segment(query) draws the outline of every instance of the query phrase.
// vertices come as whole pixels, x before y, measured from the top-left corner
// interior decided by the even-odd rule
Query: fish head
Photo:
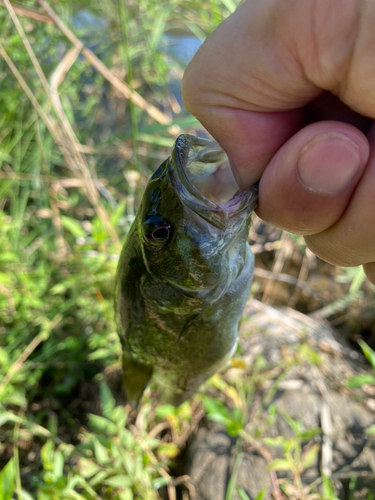
[[[148,182],[139,212],[139,222],[138,229],[141,237],[143,258],[148,271],[159,279],[187,292],[208,293],[218,287],[227,288],[229,282],[240,270],[246,248],[247,236],[251,213],[257,205],[257,185],[240,192],[232,175],[226,156],[216,142],[187,135],[181,135],[176,141],[170,157],[157,169]]]

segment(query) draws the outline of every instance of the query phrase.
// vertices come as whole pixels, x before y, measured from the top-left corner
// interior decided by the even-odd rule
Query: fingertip
[[[368,263],[364,265],[363,264],[363,269],[366,275],[366,276],[373,285],[375,285],[375,262],[371,262],[373,263]]]
[[[359,175],[367,159],[362,148],[353,140],[343,133],[337,132],[329,132],[327,133],[319,134],[302,148],[297,159],[297,173],[300,184],[308,190],[329,195],[333,195],[341,192],[347,188]]]
[[[364,170],[369,156],[369,145],[365,135],[350,125],[343,123],[326,121],[313,124],[299,131],[277,152],[267,167],[261,179],[258,213],[261,218],[289,231],[305,235],[318,233],[330,227],[341,217]]]

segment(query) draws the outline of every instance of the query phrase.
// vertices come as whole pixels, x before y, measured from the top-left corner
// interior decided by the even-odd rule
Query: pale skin
[[[243,189],[260,179],[259,205],[257,212],[261,218],[291,232],[304,235],[307,245],[318,256],[330,263],[343,266],[363,265],[366,275],[375,285],[375,124],[375,0],[247,0],[209,36],[189,65],[183,79],[183,98],[187,107],[199,120],[228,154],[237,180]]]

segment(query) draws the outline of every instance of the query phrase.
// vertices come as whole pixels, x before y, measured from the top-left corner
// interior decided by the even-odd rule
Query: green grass
[[[126,97],[121,86],[112,83],[81,53],[64,75],[60,70],[59,101],[46,91],[6,7],[0,5],[1,45],[29,88],[28,97],[5,58],[0,57],[0,311],[0,490],[4,499],[105,499],[158,498],[163,487],[171,499],[175,488],[173,473],[175,460],[201,415],[224,426],[228,433],[238,440],[238,468],[243,441],[263,449],[262,435],[274,420],[273,410],[264,411],[289,366],[279,366],[278,377],[269,389],[264,406],[249,426],[247,422],[256,385],[273,379],[275,367],[266,367],[259,359],[241,385],[228,383],[223,376],[215,376],[202,394],[177,409],[167,406],[155,408],[154,387],[149,388],[137,416],[124,406],[119,386],[121,349],[113,316],[113,294],[116,259],[133,217],[147,178],[167,152],[177,134],[199,128],[197,121],[177,106],[168,82],[180,79],[185,64],[168,49],[165,33],[192,34],[203,40],[237,5],[231,0],[192,0],[158,1],[154,0],[73,2],[68,0],[51,3],[59,17],[108,69],[146,100],[148,107]],[[19,21],[48,83],[72,45],[56,24],[33,20],[28,9],[42,10],[39,3],[27,0]],[[284,462],[270,463],[270,469],[287,468],[292,472],[290,481],[299,487],[300,476],[311,461],[316,448],[304,449],[299,424],[287,419],[295,434],[291,441],[276,443],[284,445]],[[341,274],[348,303],[364,298],[362,274]],[[235,469],[226,497],[230,499],[236,490],[242,499],[248,496],[236,483]],[[327,498],[335,498],[330,479],[322,478]],[[334,312],[343,310],[339,302]],[[303,256],[300,237],[297,241]],[[261,490],[256,499],[264,498]],[[309,357],[307,344],[305,360]]]
[[[121,244],[130,226],[145,180],[160,160],[179,132],[198,125],[187,113],[174,113],[168,102],[176,101],[167,84],[171,74],[182,75],[184,64],[168,50],[165,32],[199,33],[203,39],[229,12],[225,3],[211,3],[212,15],[197,2],[141,1],[130,3],[116,0],[86,3],[60,2],[55,6],[57,15],[109,70],[147,101],[146,107],[128,99],[121,88],[110,81],[83,55],[79,55],[66,73],[59,71],[58,93],[62,108],[36,73],[44,73],[47,83],[56,75],[55,70],[72,45],[56,24],[32,20],[27,9],[43,9],[35,2],[23,2],[25,16],[19,15],[21,30],[17,30],[5,5],[0,7],[2,57],[0,61],[0,75],[2,80],[0,138],[0,311],[0,470],[0,489],[5,498],[37,496],[38,500],[51,498],[132,498],[136,494],[149,499],[156,498],[158,489],[171,481],[167,466],[179,450],[174,443],[147,436],[159,418],[154,413],[149,419],[150,405],[143,406],[144,424],[124,428],[135,422],[124,407],[116,405],[102,374],[119,373],[120,345],[113,318],[113,288],[116,260]],[[36,56],[34,65],[22,40],[22,29]],[[174,434],[191,417],[178,414]],[[153,106],[159,112],[156,116],[148,110]]]

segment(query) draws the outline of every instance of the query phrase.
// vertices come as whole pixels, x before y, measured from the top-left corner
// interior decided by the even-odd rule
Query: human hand
[[[368,278],[375,284],[375,128],[373,122],[375,118],[375,3],[369,0],[247,0],[206,39],[185,72],[182,88],[184,103],[220,144],[228,155],[241,188],[246,188],[260,178],[258,215],[263,219],[291,232],[304,235],[308,247],[321,258],[333,264],[344,266],[363,265]]]

